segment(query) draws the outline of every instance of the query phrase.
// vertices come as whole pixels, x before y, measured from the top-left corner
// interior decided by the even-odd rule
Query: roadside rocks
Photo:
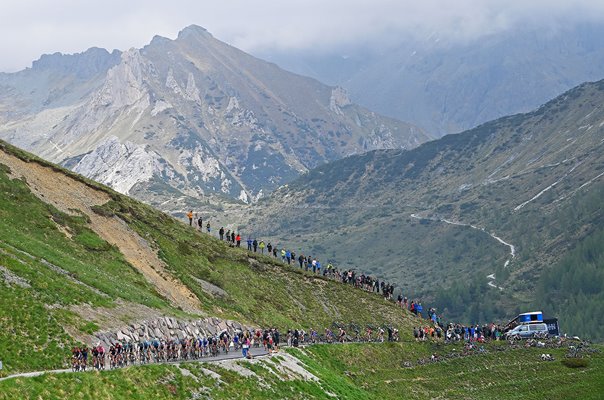
[[[203,291],[213,297],[226,298],[228,297],[228,293],[226,291],[219,287],[211,283],[198,278],[193,277],[193,278],[200,286]]]
[[[25,279],[13,273],[4,266],[0,265],[0,280],[4,280],[7,284],[11,285],[15,285],[24,288],[31,288],[30,282]]]
[[[215,335],[225,330],[232,335],[237,330],[243,330],[254,329],[251,327],[245,326],[236,321],[227,320],[223,320],[213,317],[190,321],[183,321],[167,316],[147,321],[140,321],[121,328],[120,330],[108,332],[99,332],[94,335],[99,342],[107,346],[117,342],[138,342],[142,340],[150,340],[156,338],[166,340],[189,339],[206,336]]]

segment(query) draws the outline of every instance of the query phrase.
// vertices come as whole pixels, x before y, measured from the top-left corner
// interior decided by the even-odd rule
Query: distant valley
[[[603,250],[597,239],[603,234],[604,218],[601,201],[604,191],[604,80],[579,86],[530,113],[505,117],[456,135],[449,135],[409,151],[379,150],[341,160],[315,169],[275,193],[255,208],[248,226],[260,236],[274,236],[276,241],[304,245],[304,251],[331,261],[344,268],[353,268],[396,281],[406,295],[424,297],[439,305],[450,317],[478,321],[502,318],[527,307],[545,307],[547,311],[565,314],[569,323],[576,316],[587,318],[587,311],[573,309],[577,294],[582,292],[586,309],[601,303],[601,265],[593,270],[576,250],[587,245],[596,254]],[[597,322],[590,318],[583,330],[599,337]],[[576,276],[565,283],[555,280],[568,274]]]

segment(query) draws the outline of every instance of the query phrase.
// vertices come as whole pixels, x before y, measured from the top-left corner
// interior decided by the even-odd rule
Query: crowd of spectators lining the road
[[[358,274],[353,269],[341,270],[336,267],[330,262],[324,265],[315,257],[298,254],[291,250],[274,245],[270,241],[268,242],[249,237],[245,241],[247,246],[247,250],[251,252],[265,254],[281,260],[284,263],[288,265],[298,265],[300,269],[344,283],[349,284],[369,292],[381,293],[387,300],[392,300],[394,292],[394,285],[362,273]],[[242,238],[240,234],[230,230],[226,230],[222,226],[218,231],[218,238],[222,241],[226,241],[231,247],[241,247]],[[411,302],[411,312],[416,306],[421,317],[421,303],[417,303]],[[191,210],[187,215],[189,219],[189,224],[193,226],[194,216]],[[203,231],[203,220],[200,216],[197,220],[198,228]],[[211,234],[211,226],[209,221],[206,221],[205,231]],[[402,305],[403,299],[400,295],[398,301]]]
[[[262,330],[248,331],[237,331],[232,335],[225,330],[213,336],[182,339],[170,339],[158,338],[142,340],[138,343],[112,343],[107,353],[100,343],[90,349],[86,347],[73,347],[72,352],[72,370],[85,370],[89,364],[96,369],[104,369],[107,364],[112,368],[119,368],[127,365],[189,360],[217,356],[222,352],[241,349],[243,358],[251,358],[251,349],[262,345],[268,353],[279,350],[280,334],[276,328]],[[248,237],[246,241],[248,251],[267,255],[279,259],[288,265],[298,265],[300,269],[370,292],[382,295],[386,300],[395,301],[398,306],[409,311],[418,317],[418,326],[413,328],[413,336],[416,341],[434,340],[476,342],[483,342],[487,340],[499,340],[503,337],[504,327],[495,324],[468,326],[457,324],[443,324],[435,308],[429,308],[424,318],[424,309],[420,301],[410,301],[400,293],[396,299],[393,298],[395,286],[363,273],[359,274],[351,269],[341,271],[330,263],[324,266],[317,258],[301,254],[297,255],[292,251]],[[296,329],[288,330],[286,339],[287,345],[296,347],[300,344],[317,343],[342,343],[348,341],[385,341],[385,331],[388,341],[399,341],[398,330],[388,325],[376,328],[368,326],[364,332],[361,327],[354,327],[350,326],[354,333],[347,332],[344,326],[325,327],[325,332],[321,333],[311,328],[309,332]],[[218,231],[218,238],[233,247],[241,247],[242,238],[239,233],[221,227]],[[203,218],[195,216],[195,221],[199,230],[204,231]],[[190,226],[193,226],[194,216],[191,210],[187,215]],[[207,233],[211,234],[211,223],[207,221],[205,227]],[[426,317],[432,323],[422,324]]]
[[[251,252],[265,254],[281,260],[288,265],[298,265],[300,269],[344,283],[369,292],[381,293],[385,299],[394,301],[394,285],[364,273],[358,274],[354,269],[340,270],[329,262],[325,266],[315,257],[298,254],[285,248],[280,249],[277,245],[254,238],[248,237],[246,240],[247,250]],[[444,338],[445,341],[472,341],[499,340],[503,337],[504,327],[494,323],[468,326],[462,324],[444,323],[437,314],[435,308],[429,308],[426,316],[433,324],[415,327],[413,333],[415,340],[439,339]],[[399,294],[396,300],[397,305],[409,311],[420,318],[420,322],[424,317],[424,309],[421,302],[415,300],[409,301],[407,297]],[[242,236],[234,230],[225,230],[222,226],[218,231],[218,239],[227,241],[231,247],[241,247]],[[194,218],[200,231],[204,230],[203,218],[190,211],[187,215],[190,226],[193,226]],[[211,222],[206,221],[205,229],[207,233],[211,234]]]

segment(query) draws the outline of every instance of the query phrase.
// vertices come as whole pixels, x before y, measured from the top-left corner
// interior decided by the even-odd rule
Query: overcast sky
[[[551,27],[561,26],[579,21],[594,20],[604,21],[604,0],[363,0],[103,0],[0,0],[0,71],[15,71],[27,67],[42,54],[58,52],[68,53],[81,52],[92,46],[123,50],[132,47],[143,47],[156,34],[174,39],[183,27],[194,24],[205,27],[217,38],[249,52],[275,49],[326,49],[358,43],[371,43],[390,42],[408,34],[427,35],[436,31],[441,35],[460,40],[472,40],[486,34],[533,24]]]

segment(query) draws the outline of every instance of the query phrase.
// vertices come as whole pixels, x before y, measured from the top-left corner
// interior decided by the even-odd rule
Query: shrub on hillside
[[[91,208],[93,212],[101,216],[110,218],[114,216],[115,215],[112,210],[109,209],[102,206],[97,205],[93,205]]]
[[[569,358],[571,359],[566,359],[562,360],[562,364],[569,368],[585,368],[589,365],[589,361],[587,359],[575,358]]]

